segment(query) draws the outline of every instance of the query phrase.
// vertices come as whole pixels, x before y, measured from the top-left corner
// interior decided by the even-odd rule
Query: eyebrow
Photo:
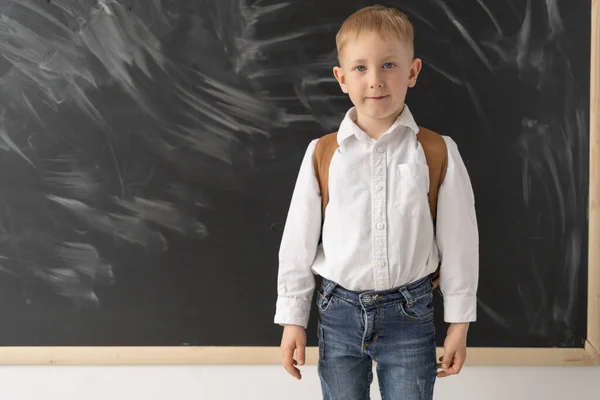
[[[359,59],[353,60],[349,63],[354,64],[363,63],[367,61],[366,59],[362,59],[363,58]],[[391,59],[395,58],[397,56],[393,54],[389,54],[383,57],[382,56],[382,60]]]

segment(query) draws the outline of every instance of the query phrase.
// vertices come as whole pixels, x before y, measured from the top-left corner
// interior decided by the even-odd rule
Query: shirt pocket
[[[427,164],[410,163],[396,164],[396,174],[394,196],[394,206],[401,214],[408,215],[422,215],[430,212],[428,200],[429,184],[429,170]]]

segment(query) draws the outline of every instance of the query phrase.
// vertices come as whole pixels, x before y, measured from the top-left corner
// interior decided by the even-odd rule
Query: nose
[[[383,86],[383,81],[381,78],[380,74],[377,72],[373,72],[371,76],[370,82],[370,87],[371,89],[376,88],[382,88]]]

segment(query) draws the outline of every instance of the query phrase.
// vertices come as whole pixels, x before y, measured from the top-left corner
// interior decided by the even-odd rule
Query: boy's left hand
[[[444,370],[437,373],[437,377],[441,378],[459,373],[466,359],[466,340],[469,323],[450,323],[444,343],[444,355],[440,359],[441,363],[437,363],[437,367]]]

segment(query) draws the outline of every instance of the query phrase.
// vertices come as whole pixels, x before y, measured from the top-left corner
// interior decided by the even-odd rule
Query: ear
[[[409,74],[408,87],[411,88],[415,86],[416,84],[417,78],[420,72],[422,67],[422,63],[421,59],[418,58],[414,58],[416,59],[412,60],[410,69]]]
[[[336,65],[333,69],[333,73],[341,88],[344,93],[348,93],[347,85],[346,84],[344,72],[342,68]]]

